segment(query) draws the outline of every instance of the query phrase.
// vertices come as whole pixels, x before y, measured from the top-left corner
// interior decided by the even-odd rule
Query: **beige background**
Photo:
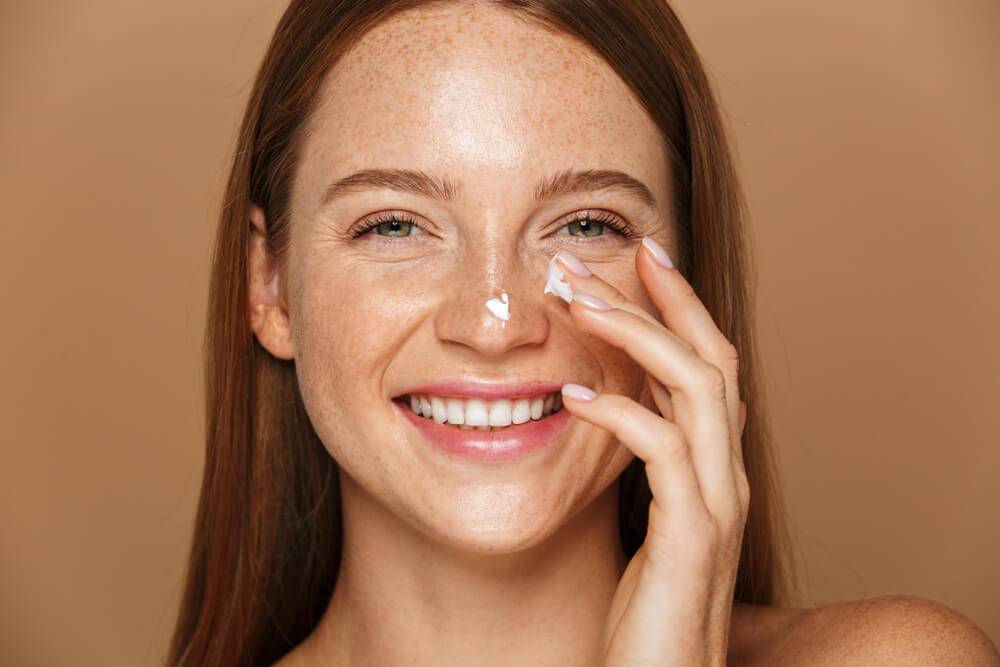
[[[1000,132],[1000,5],[993,0],[847,0],[843,2],[677,0],[718,85],[735,134],[752,213],[760,277],[760,333],[789,504],[805,564],[806,604],[902,592],[940,600],[960,610],[1000,641],[1000,499],[998,446],[1000,233]],[[0,359],[0,663],[7,665],[153,665],[159,661],[172,625],[201,473],[200,345],[210,244],[236,126],[255,70],[284,3],[264,0],[25,1],[0,3],[0,203],[3,207],[0,277],[5,296]]]

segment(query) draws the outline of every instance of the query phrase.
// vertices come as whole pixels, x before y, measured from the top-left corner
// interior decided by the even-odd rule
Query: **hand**
[[[622,349],[647,371],[649,386],[660,415],[626,397],[610,394],[597,395],[575,384],[563,389],[564,406],[576,417],[612,432],[619,441],[643,461],[652,494],[646,539],[625,570],[611,605],[602,642],[604,666],[644,665],[725,665],[737,568],[749,500],[749,489],[742,457],[741,441],[746,407],[739,398],[737,379],[738,361],[735,348],[718,329],[710,315],[680,272],[656,262],[662,249],[647,239],[636,255],[637,273],[663,319],[662,323],[596,276],[573,275],[583,264],[558,257],[575,296],[569,312],[580,329]]]

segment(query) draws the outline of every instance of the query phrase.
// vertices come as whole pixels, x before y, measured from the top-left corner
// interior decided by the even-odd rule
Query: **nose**
[[[545,307],[544,282],[546,259],[522,252],[513,243],[502,247],[495,245],[466,250],[455,264],[445,298],[435,316],[435,331],[439,340],[445,343],[460,346],[463,351],[490,358],[500,357],[514,351],[542,345],[549,335],[550,321]]]

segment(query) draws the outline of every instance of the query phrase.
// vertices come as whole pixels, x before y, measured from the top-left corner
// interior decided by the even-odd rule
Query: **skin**
[[[301,393],[316,431],[341,468],[345,548],[336,591],[316,631],[282,660],[281,665],[395,664],[698,665],[773,664],[811,654],[829,623],[809,624],[815,611],[732,607],[731,596],[749,495],[739,444],[745,410],[737,393],[735,352],[678,271],[660,265],[641,241],[647,236],[671,255],[675,250],[668,165],[660,132],[622,81],[586,45],[494,9],[455,4],[403,13],[374,28],[328,73],[293,180],[290,252],[281,266],[264,249],[265,213],[253,207],[250,273],[252,329],[263,346],[278,358],[295,359]],[[394,411],[390,399],[410,387],[441,379],[531,380],[585,385],[598,393],[594,400],[563,399],[574,418],[559,439],[538,455],[490,466],[453,459],[426,448]],[[647,542],[628,564],[618,539],[616,478],[634,455],[645,459],[653,497]],[[458,194],[451,201],[385,188],[356,190],[323,205],[328,184],[361,169],[411,168],[454,183]],[[620,169],[647,185],[657,202],[651,209],[619,190],[599,190],[534,201],[535,184],[566,169]],[[584,261],[593,275],[575,276],[562,264],[575,294],[588,294],[612,306],[602,311],[543,294],[547,262],[562,250]],[[633,227],[629,236],[574,237],[566,223],[580,211],[610,212]],[[391,210],[409,215],[423,232],[404,237],[350,234],[359,223]],[[483,307],[505,290],[512,317],[504,326]],[[832,647],[844,633],[822,639]]]

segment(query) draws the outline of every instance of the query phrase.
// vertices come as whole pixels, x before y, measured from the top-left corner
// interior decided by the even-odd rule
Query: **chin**
[[[435,494],[435,502],[424,504],[419,511],[420,531],[435,541],[459,551],[481,555],[509,555],[537,548],[573,527],[575,518],[587,513],[585,509],[608,488],[576,489],[550,481],[542,486],[526,484],[485,484],[481,482],[464,488],[456,488],[452,494]]]

